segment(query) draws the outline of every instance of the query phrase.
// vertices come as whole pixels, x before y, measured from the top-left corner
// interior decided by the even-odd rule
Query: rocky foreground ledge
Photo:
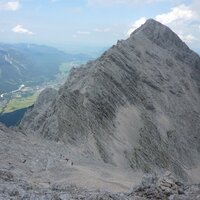
[[[180,182],[175,179],[170,173],[166,173],[164,176],[159,178],[155,175],[148,175],[144,176],[142,180],[141,185],[135,187],[126,193],[111,193],[107,191],[94,190],[90,190],[79,188],[74,185],[67,186],[59,185],[53,185],[49,188],[41,188],[34,186],[32,186],[27,182],[15,179],[11,172],[7,171],[0,170],[0,200],[38,200],[74,200],[72,199],[83,200],[85,199],[90,200],[145,200],[149,199],[156,200],[200,200],[200,184],[187,185]]]

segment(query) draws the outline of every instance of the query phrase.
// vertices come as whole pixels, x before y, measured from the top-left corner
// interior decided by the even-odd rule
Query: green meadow
[[[13,111],[28,107],[32,105],[33,105],[36,100],[38,96],[38,92],[34,93],[33,93],[26,97],[17,97],[11,100],[10,100],[5,109],[4,112],[5,113],[13,112]]]

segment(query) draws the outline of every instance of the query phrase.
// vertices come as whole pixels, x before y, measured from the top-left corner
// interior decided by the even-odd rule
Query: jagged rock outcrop
[[[149,175],[149,174],[143,177],[142,183],[138,186],[133,188],[133,190],[128,194],[129,198],[130,196],[143,200],[149,199],[156,200],[156,199],[161,200],[167,199],[174,200],[198,199],[199,198],[200,190],[200,185],[196,184],[197,185],[187,185],[177,180],[172,176],[170,172],[166,172],[165,176],[158,177],[155,175]]]
[[[38,199],[53,200],[51,199],[60,200],[80,199],[87,200],[150,200],[148,199],[155,200],[198,200],[200,196],[200,184],[192,185],[186,185],[178,181],[172,177],[165,176],[158,179],[157,176],[153,177],[156,181],[151,183],[143,181],[142,184],[134,188],[129,192],[124,193],[122,192],[115,193],[107,191],[97,190],[89,190],[72,185],[64,186],[60,184],[47,188],[37,187],[39,186],[34,186],[27,182],[21,180],[13,179],[13,175],[9,172],[0,170],[0,199]]]
[[[112,47],[96,60],[88,63],[83,67],[72,70],[70,75],[66,82],[49,105],[45,104],[45,109],[35,108],[26,115],[31,117],[25,117],[20,126],[21,129],[27,132],[33,132],[50,139],[64,141],[67,147],[71,148],[82,156],[127,169],[140,170],[147,172],[169,170],[182,179],[187,179],[187,171],[199,165],[200,148],[200,58],[196,53],[189,49],[185,43],[181,41],[179,37],[167,27],[154,20],[150,19],[138,29],[126,40],[122,40]]]
[[[41,133],[43,130],[43,126],[40,126],[41,122],[45,121],[47,117],[48,113],[48,109],[55,100],[58,93],[56,89],[50,88],[45,88],[40,94],[36,102],[35,103],[33,108],[31,108],[29,112],[27,112],[23,118],[23,126],[31,126],[31,130],[29,131],[31,131],[33,135],[37,129],[37,132],[39,128]],[[57,120],[52,115],[51,122],[50,121],[49,124],[48,128],[51,129],[55,129],[54,125],[54,121],[56,122]],[[34,124],[38,124],[36,127],[31,125],[33,120],[36,123]]]

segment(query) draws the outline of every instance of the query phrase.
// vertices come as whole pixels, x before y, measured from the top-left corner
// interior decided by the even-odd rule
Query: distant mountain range
[[[19,86],[25,82],[28,82],[29,85],[34,85],[45,81],[54,78],[59,71],[59,66],[63,63],[73,61],[85,61],[89,59],[89,56],[81,54],[75,55],[67,54],[52,47],[38,45],[32,44],[6,44],[0,43],[0,93],[8,92],[14,90],[20,87]]]

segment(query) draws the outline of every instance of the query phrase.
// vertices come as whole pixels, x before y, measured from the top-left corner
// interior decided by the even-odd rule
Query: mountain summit
[[[20,125],[23,131],[41,135],[49,139],[64,142],[68,149],[80,158],[80,162],[87,159],[87,163],[107,163],[115,167],[127,170],[150,172],[161,172],[168,170],[172,172],[178,177],[184,179],[192,178],[192,170],[199,166],[200,156],[200,74],[200,57],[194,52],[172,31],[167,27],[151,19],[132,33],[129,39],[119,41],[95,61],[90,62],[83,66],[72,70],[70,75],[66,82],[57,94],[53,91],[52,98],[48,97],[48,103],[36,105],[31,111],[27,113]],[[40,102],[43,97],[41,93]]]
[[[132,33],[131,37],[133,37],[133,39],[136,34],[141,34],[141,32],[150,40],[155,43],[159,46],[173,50],[175,50],[174,48],[180,49],[183,50],[189,50],[189,49],[185,43],[169,28],[158,22],[153,19],[148,19],[144,25],[143,25],[138,29]]]

